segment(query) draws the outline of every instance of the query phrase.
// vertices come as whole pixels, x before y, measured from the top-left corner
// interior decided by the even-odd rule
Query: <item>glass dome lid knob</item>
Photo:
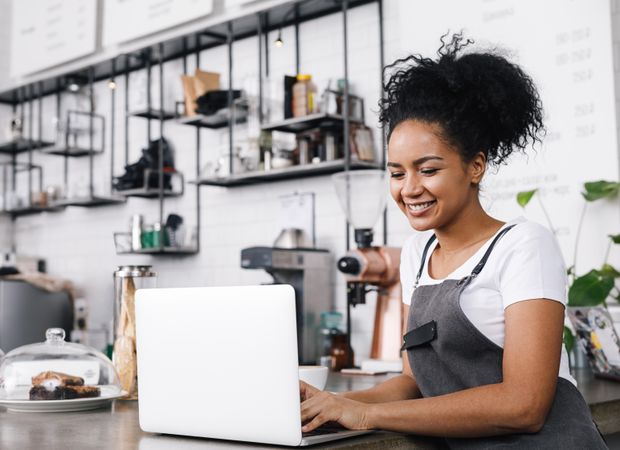
[[[64,342],[65,338],[65,330],[61,328],[50,328],[46,330],[46,338],[47,342],[52,343],[59,343]]]

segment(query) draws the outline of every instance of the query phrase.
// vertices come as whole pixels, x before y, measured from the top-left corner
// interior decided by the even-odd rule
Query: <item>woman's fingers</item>
[[[302,432],[308,432],[312,431],[327,422],[331,420],[327,418],[327,416],[322,413],[321,413],[317,415],[310,421],[310,422],[303,426],[302,427]]]
[[[313,397],[306,400],[301,403],[301,417],[303,423],[311,419],[319,413],[322,405],[322,401],[317,398],[318,396]]]
[[[300,380],[300,396],[302,401],[306,400],[312,397],[318,393],[321,392],[316,388]]]

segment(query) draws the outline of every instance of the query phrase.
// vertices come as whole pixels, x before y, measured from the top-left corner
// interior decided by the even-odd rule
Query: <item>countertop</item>
[[[63,450],[71,449],[90,450],[118,449],[123,450],[185,450],[275,448],[271,446],[183,437],[156,435],[142,432],[138,426],[137,401],[115,401],[107,408],[84,412],[62,413],[15,413],[0,409],[0,449],[13,449],[28,450],[32,449]],[[620,433],[620,382],[595,379],[586,368],[575,372],[579,388],[590,407],[593,415],[603,434]],[[334,448],[339,449],[437,449],[433,439],[420,436],[411,436],[385,432],[377,432],[373,434],[310,447],[314,449]],[[343,375],[334,373],[329,376],[327,389],[333,391],[356,390],[368,388],[390,377],[388,376]]]

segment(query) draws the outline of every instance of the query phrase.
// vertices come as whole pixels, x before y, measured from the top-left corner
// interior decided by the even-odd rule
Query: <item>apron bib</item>
[[[483,268],[497,241],[513,227],[511,226],[502,230],[494,239],[481,260],[469,276],[458,280],[447,280],[437,285],[418,286],[429,248],[436,236],[430,238],[424,250],[412,297],[404,346],[407,352],[411,368],[423,397],[433,397],[483,385],[502,382],[502,369],[503,349],[486,337],[467,318],[460,305],[461,293]],[[536,434],[520,433],[490,437],[474,438],[446,438],[448,446],[455,449],[531,449],[594,450],[607,448],[592,419],[589,408],[577,388],[566,379],[558,377],[555,397],[543,428]]]

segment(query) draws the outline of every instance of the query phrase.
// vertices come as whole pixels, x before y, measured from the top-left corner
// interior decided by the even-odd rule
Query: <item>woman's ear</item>
[[[487,160],[486,155],[482,152],[478,152],[472,160],[469,165],[470,170],[471,182],[474,185],[479,185],[485,173]]]

